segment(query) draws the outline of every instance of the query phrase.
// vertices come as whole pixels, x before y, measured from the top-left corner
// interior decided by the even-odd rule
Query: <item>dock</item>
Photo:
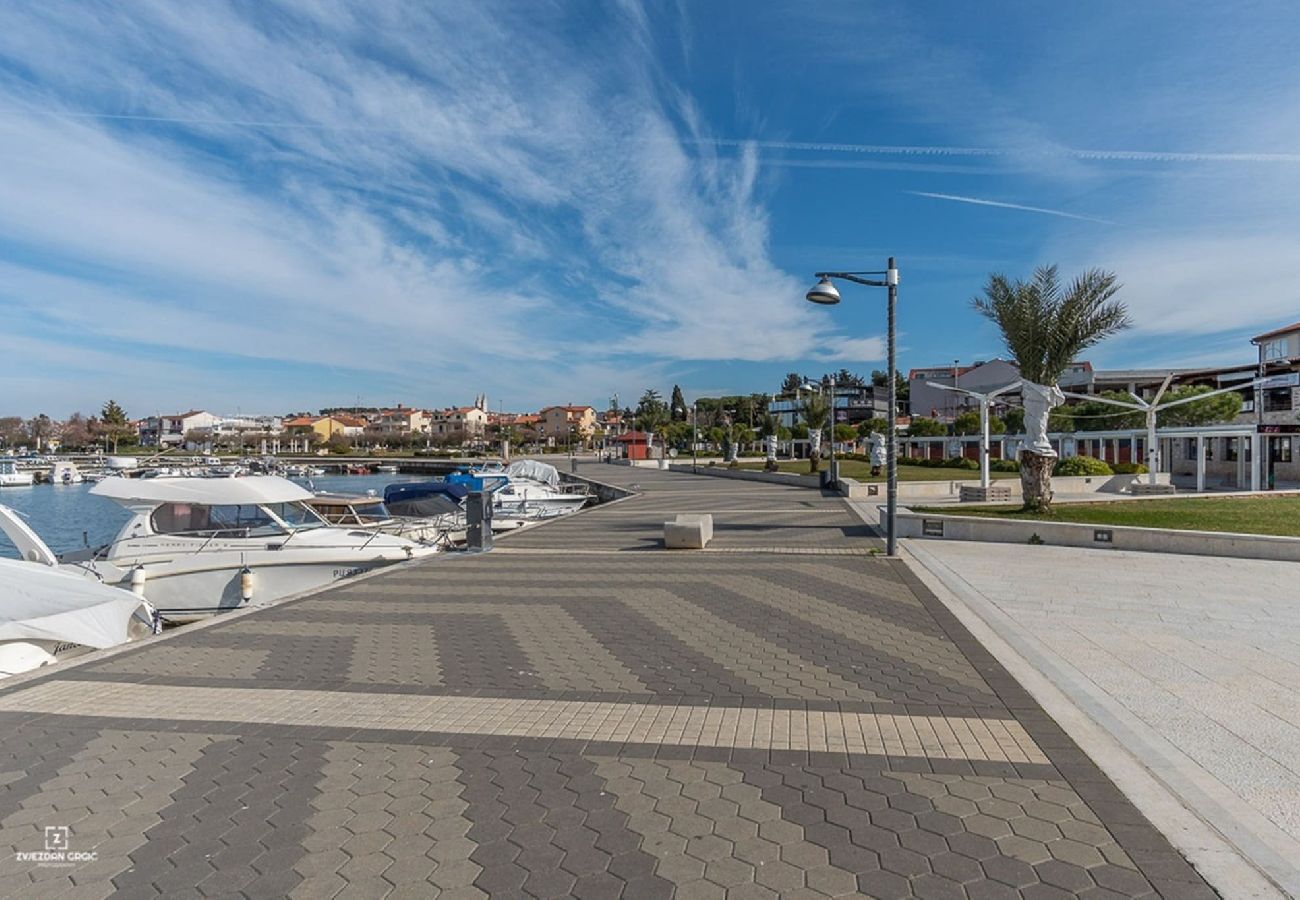
[[[237,613],[148,642],[0,685],[0,895],[31,897],[515,897],[646,898],[1163,896],[1184,899],[1216,896],[1187,862],[903,563],[881,557],[881,541],[842,498],[813,489],[585,462],[578,474],[637,494],[500,540],[490,553],[445,556],[388,570],[261,610]],[[660,542],[663,521],[690,511],[713,514],[716,537],[704,551],[664,551]]]

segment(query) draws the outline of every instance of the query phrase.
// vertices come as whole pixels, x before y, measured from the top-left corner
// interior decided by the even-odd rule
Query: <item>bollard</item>
[[[492,549],[492,494],[486,490],[470,491],[465,500],[467,532],[466,543],[469,550],[486,551]]]

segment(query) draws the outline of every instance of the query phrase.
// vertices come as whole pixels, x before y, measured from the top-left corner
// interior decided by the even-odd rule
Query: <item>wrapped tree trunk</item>
[[[777,471],[779,467],[777,463],[777,436],[773,434],[765,437],[765,451],[766,455],[765,468],[766,471]]]
[[[811,471],[815,473],[819,471],[820,466],[821,439],[822,440],[821,428],[809,430],[810,450],[810,461]]]
[[[1052,497],[1051,475],[1057,456],[1047,435],[1051,409],[1065,401],[1064,395],[1057,385],[1043,385],[1025,381],[1021,386],[1025,412],[1026,446],[1021,452],[1020,473],[1024,506],[1031,511],[1042,512],[1050,509]]]

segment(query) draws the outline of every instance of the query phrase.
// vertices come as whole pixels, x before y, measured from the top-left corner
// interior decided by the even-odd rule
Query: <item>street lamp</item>
[[[839,304],[841,296],[832,279],[839,279],[867,286],[884,287],[888,288],[887,325],[888,385],[887,460],[887,556],[895,556],[897,551],[896,528],[897,494],[896,401],[896,311],[898,271],[894,257],[889,257],[886,271],[817,272],[818,283],[806,293],[806,298],[809,302],[825,305]],[[865,275],[885,275],[885,280],[864,278]]]

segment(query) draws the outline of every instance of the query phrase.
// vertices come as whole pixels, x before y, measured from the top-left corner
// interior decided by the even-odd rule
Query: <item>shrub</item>
[[[1017,472],[1021,469],[1018,461],[1014,459],[992,459],[990,462],[990,470],[1000,472]]]
[[[1087,456],[1078,456],[1059,460],[1053,468],[1053,475],[1064,476],[1104,476],[1113,474],[1112,469],[1105,461]]]
[[[1116,474],[1146,474],[1149,470],[1144,464],[1131,462],[1127,463],[1120,462],[1111,465],[1112,471]]]
[[[979,470],[979,464],[976,460],[959,457],[955,457],[942,460],[942,468],[948,468],[974,470]]]

